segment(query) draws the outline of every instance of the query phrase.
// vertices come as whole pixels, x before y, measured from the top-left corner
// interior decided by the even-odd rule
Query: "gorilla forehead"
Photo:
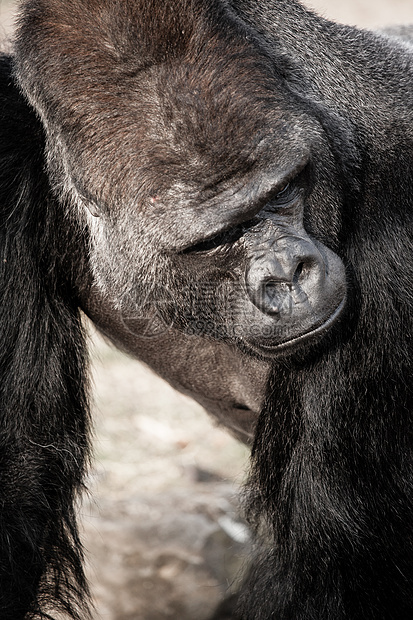
[[[183,0],[176,3],[177,14],[166,29],[168,36],[155,29],[150,18],[151,2],[74,2],[67,5],[57,0],[45,6],[42,0],[38,0],[23,25],[30,30],[30,50],[26,50],[22,81],[29,88],[42,115],[55,150],[60,148],[56,159],[65,162],[65,173],[82,194],[82,185],[87,185],[89,195],[103,207],[114,208],[116,204],[134,203],[142,209],[146,201],[167,192],[176,193],[176,178],[193,196],[202,187],[204,201],[220,183],[256,172],[259,165],[266,175],[270,161],[282,168],[290,166],[296,151],[301,159],[303,146],[297,136],[297,129],[305,122],[284,81],[275,72],[274,65],[252,35],[247,38],[246,33],[228,14],[222,22],[209,19],[207,3],[194,2],[192,10],[185,11],[187,23],[180,23],[179,10],[185,8]],[[194,34],[191,22],[198,10],[202,13],[203,28]],[[144,29],[138,26],[137,16],[143,13],[148,14]],[[157,24],[170,21],[173,17],[168,13]]]

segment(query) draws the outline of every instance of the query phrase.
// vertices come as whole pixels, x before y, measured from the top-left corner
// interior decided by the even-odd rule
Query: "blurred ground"
[[[187,398],[178,394],[143,366],[119,353],[102,341],[91,327],[94,389],[95,460],[89,483],[93,499],[86,502],[82,510],[85,533],[85,544],[88,549],[93,592],[97,608],[96,617],[108,620],[205,620],[222,595],[232,584],[249,549],[247,535],[236,515],[236,489],[243,476],[248,455],[244,448],[224,432],[214,427],[201,408]],[[312,0],[308,4],[320,12],[339,21],[368,27],[413,22],[413,0]],[[16,3],[0,0],[0,26],[10,32]]]
[[[111,620],[207,620],[225,593],[232,591],[249,549],[248,533],[238,517],[236,493],[244,472],[248,454],[246,449],[222,430],[214,427],[202,408],[175,391],[146,368],[109,347],[91,327],[96,431],[94,466],[89,483],[93,501],[85,501],[82,512],[86,546],[89,552],[90,573],[97,610],[96,618]]]

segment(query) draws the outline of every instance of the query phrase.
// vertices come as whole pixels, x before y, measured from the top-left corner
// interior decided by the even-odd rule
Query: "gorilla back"
[[[3,60],[1,145],[2,361],[3,458],[0,473],[3,483],[1,605],[3,618],[46,617],[47,604],[59,605],[74,618],[86,616],[75,604],[85,590],[73,503],[81,484],[87,450],[88,423],[83,342],[78,315],[80,306],[117,345],[145,361],[177,388],[192,395],[245,441],[254,440],[248,509],[252,525],[267,532],[238,614],[244,619],[311,620],[386,620],[412,617],[413,576],[411,462],[412,215],[413,55],[409,42],[329,23],[292,1],[214,0],[72,0],[25,0],[13,60]]]

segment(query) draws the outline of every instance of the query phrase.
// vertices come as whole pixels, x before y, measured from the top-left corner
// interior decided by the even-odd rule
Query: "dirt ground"
[[[108,346],[90,327],[93,365],[95,437],[95,457],[89,483],[94,498],[83,507],[86,546],[89,550],[90,572],[97,609],[95,618],[110,620],[201,620],[207,616],[225,591],[236,578],[240,558],[248,553],[247,536],[237,520],[234,496],[238,485],[242,481],[248,458],[247,450],[223,431],[214,427],[200,406],[176,392],[142,365]],[[413,22],[413,0],[313,0],[307,3],[325,15],[342,22],[368,27],[379,27],[392,24]],[[10,33],[15,11],[16,3],[0,0],[0,26]],[[234,525],[241,528],[234,533]]]

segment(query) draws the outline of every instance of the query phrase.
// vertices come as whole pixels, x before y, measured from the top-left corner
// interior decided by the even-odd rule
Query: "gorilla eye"
[[[245,227],[241,225],[239,225],[224,231],[212,237],[187,248],[182,251],[182,254],[205,252],[213,250],[233,243],[237,241],[242,237]]]
[[[296,196],[299,190],[299,188],[296,183],[292,182],[287,182],[281,189],[276,191],[273,195],[269,196],[269,197],[264,207],[264,211],[265,210],[277,209],[278,207],[282,207],[289,204]]]
[[[291,185],[291,184],[292,183],[288,182],[278,191],[275,197],[276,200],[281,198],[284,196],[289,192]]]
[[[276,209],[280,207],[288,206],[299,194],[304,193],[309,194],[311,190],[310,183],[309,183],[311,168],[311,162],[308,160],[301,170],[293,176],[289,176],[289,180],[284,182],[284,184],[275,188],[272,193],[270,193],[263,208],[265,210]]]

